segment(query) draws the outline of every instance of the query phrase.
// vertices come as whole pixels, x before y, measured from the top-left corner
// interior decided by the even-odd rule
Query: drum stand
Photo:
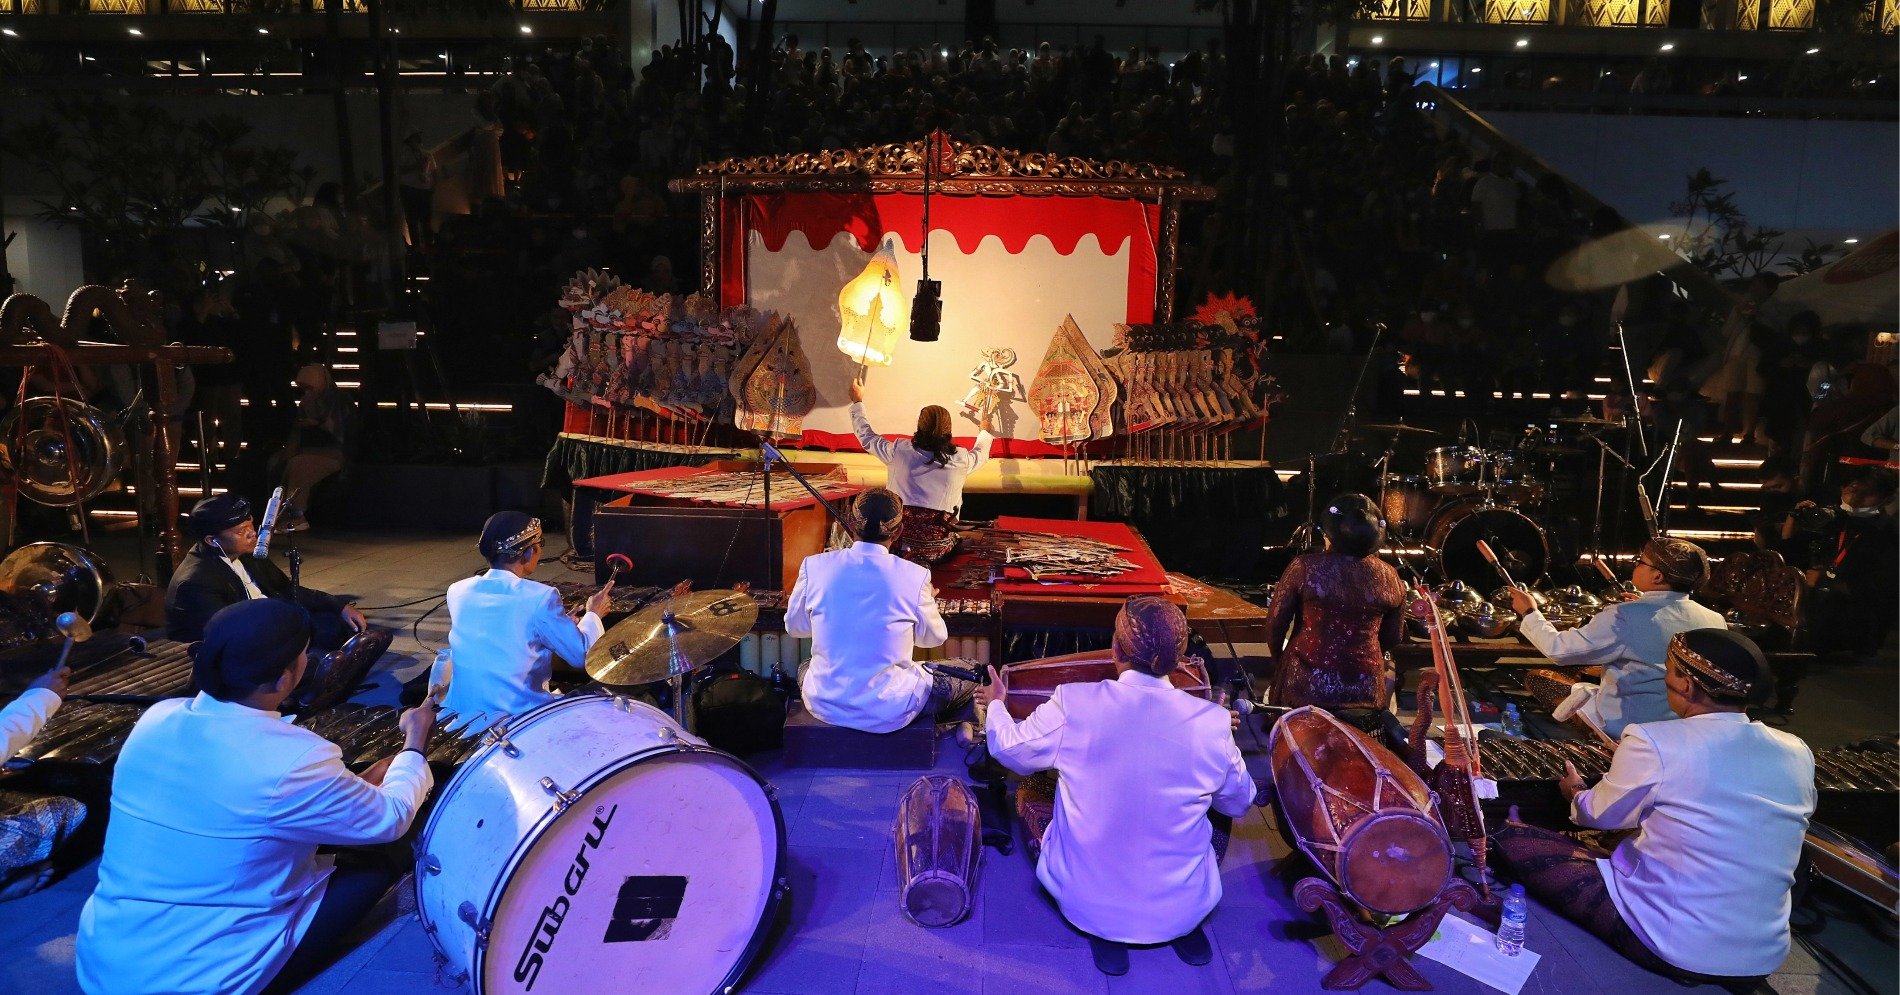
[[[1433,936],[1441,920],[1451,907],[1470,912],[1479,904],[1478,894],[1468,882],[1455,878],[1446,883],[1432,904],[1392,926],[1380,927],[1368,923],[1356,910],[1350,899],[1330,882],[1317,876],[1301,879],[1293,890],[1296,903],[1306,912],[1324,911],[1334,934],[1350,953],[1330,970],[1320,982],[1326,990],[1357,990],[1375,978],[1383,977],[1392,987],[1402,991],[1430,991],[1434,987],[1410,962],[1411,955]]]

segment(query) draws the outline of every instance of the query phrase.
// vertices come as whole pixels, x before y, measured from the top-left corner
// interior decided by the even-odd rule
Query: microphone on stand
[[[280,486],[273,491],[258,529],[259,539],[253,555],[257,559],[268,559],[270,539],[280,513],[284,489]]]
[[[1649,497],[1640,480],[1636,484],[1636,495],[1638,500],[1640,511],[1646,523],[1650,536],[1654,538],[1659,532],[1657,514]]]
[[[1243,715],[1262,714],[1274,717],[1282,716],[1293,709],[1288,706],[1280,706],[1238,697],[1230,703],[1229,708],[1236,713]]]

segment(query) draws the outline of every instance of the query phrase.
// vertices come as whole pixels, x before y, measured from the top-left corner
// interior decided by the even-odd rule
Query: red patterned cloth
[[[898,553],[904,558],[925,566],[930,566],[946,558],[955,550],[958,540],[955,528],[956,518],[952,513],[929,508],[907,507],[904,511],[902,531],[898,544]]]
[[[1350,707],[1386,708],[1390,691],[1385,678],[1383,651],[1399,641],[1403,633],[1404,587],[1393,567],[1374,557],[1357,558],[1329,553],[1311,553],[1296,558],[1278,581],[1268,611],[1268,642],[1275,647],[1297,618],[1298,626],[1277,656],[1273,685],[1273,704],[1291,707],[1314,705],[1330,709]]]

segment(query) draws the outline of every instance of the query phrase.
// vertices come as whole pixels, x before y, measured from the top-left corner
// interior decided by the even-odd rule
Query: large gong
[[[102,559],[81,546],[55,542],[37,542],[22,546],[0,560],[0,592],[44,602],[53,614],[72,611],[91,622],[96,619],[114,582],[110,570]]]
[[[30,397],[22,407],[0,419],[0,465],[14,474],[21,496],[40,504],[58,507],[74,506],[101,493],[112,481],[121,467],[125,449],[121,432],[106,414],[73,398]]]

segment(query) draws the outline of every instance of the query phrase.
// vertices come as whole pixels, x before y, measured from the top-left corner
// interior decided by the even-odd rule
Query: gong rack
[[[146,407],[153,413],[149,453],[168,454],[173,451],[171,422],[160,413],[171,411],[177,396],[176,366],[234,362],[232,351],[222,347],[167,344],[162,319],[160,294],[130,280],[122,290],[91,284],[72,291],[58,317],[43,299],[29,294],[13,294],[0,304],[0,367],[20,367],[25,378],[37,368],[49,368],[57,378],[71,368],[117,365],[151,365],[156,395]],[[168,576],[185,552],[179,525],[180,511],[175,465],[168,457],[154,460],[162,570]],[[9,473],[0,483],[0,502],[5,508],[0,520],[0,547],[13,547],[17,525],[18,480]],[[104,342],[86,340],[97,321],[120,341]],[[135,450],[146,440],[132,442]]]

